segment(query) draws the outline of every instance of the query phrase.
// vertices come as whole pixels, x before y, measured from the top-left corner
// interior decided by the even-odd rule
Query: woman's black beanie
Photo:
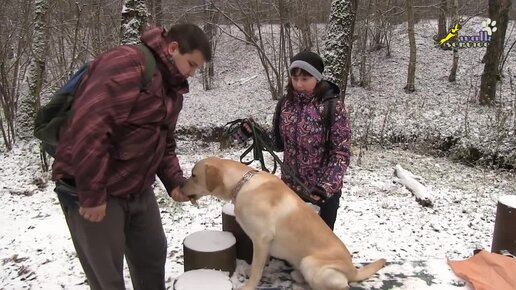
[[[309,51],[304,51],[297,54],[291,58],[291,64],[289,68],[289,73],[295,68],[300,68],[304,70],[310,74],[314,77],[319,81],[322,79],[322,74],[324,70],[324,63],[321,57],[317,54],[313,52]]]

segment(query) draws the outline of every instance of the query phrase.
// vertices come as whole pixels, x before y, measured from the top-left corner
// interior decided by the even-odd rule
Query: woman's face
[[[291,80],[293,88],[296,92],[305,92],[309,93],[313,92],[313,91],[317,84],[317,81],[313,76],[309,75],[301,74],[296,74],[298,75],[293,75],[291,76]]]

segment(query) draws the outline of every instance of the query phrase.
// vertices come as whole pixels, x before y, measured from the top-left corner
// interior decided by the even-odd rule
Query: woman
[[[297,54],[291,60],[286,96],[277,105],[273,123],[273,136],[275,151],[284,151],[284,164],[288,169],[282,168],[282,179],[290,188],[304,196],[311,196],[305,200],[320,206],[320,215],[329,227],[333,230],[337,214],[343,181],[343,176],[346,171],[350,161],[350,145],[351,131],[349,126],[347,113],[337,85],[323,79],[324,64],[322,58],[316,53],[305,51]],[[294,180],[293,175],[304,184],[304,188],[311,189],[308,194],[303,195],[303,187]],[[245,135],[250,136],[252,132],[244,121]],[[330,102],[331,110],[326,110],[327,102]],[[328,122],[325,114],[332,114]]]
[[[343,176],[347,169],[350,159],[350,144],[351,132],[343,100],[339,98],[340,90],[336,85],[328,81],[323,80],[324,63],[321,57],[313,52],[306,51],[299,53],[292,58],[289,70],[289,79],[285,99],[278,107],[274,118],[275,130],[274,138],[276,146],[284,151],[284,162],[297,177],[305,183],[305,187],[312,189],[312,202],[315,201],[320,207],[320,215],[329,227],[333,230],[337,214],[343,181]],[[326,144],[324,122],[324,102],[329,102],[331,98],[336,98],[333,121],[329,128],[329,144]],[[287,173],[281,175],[285,183],[295,191],[302,190]]]

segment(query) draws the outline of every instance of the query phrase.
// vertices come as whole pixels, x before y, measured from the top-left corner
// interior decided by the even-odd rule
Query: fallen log
[[[421,177],[417,176],[406,170],[401,167],[398,163],[395,167],[394,174],[397,178],[395,181],[405,186],[408,190],[412,192],[415,197],[417,202],[421,205],[427,207],[433,207],[433,198],[432,196],[425,186],[420,183],[415,179],[421,179]]]

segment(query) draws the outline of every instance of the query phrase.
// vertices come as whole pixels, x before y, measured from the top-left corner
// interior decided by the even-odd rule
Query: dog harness
[[[253,176],[259,172],[258,170],[252,169],[244,174],[244,175],[239,181],[235,187],[232,191],[232,196],[233,196],[232,200],[235,201],[238,193],[241,189]]]

